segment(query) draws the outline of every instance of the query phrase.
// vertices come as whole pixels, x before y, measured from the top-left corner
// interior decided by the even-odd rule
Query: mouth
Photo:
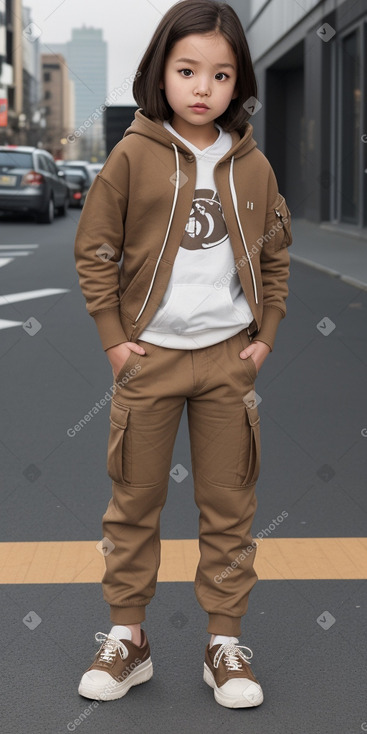
[[[208,109],[209,109],[207,105],[203,104],[194,104],[196,105],[192,105],[191,108]]]

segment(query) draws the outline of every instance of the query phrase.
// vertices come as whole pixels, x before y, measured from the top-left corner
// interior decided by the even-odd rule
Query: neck
[[[175,131],[199,149],[202,150],[213,144],[217,139],[219,135],[219,131],[212,122],[202,126],[195,126],[174,115],[170,121],[171,125]]]

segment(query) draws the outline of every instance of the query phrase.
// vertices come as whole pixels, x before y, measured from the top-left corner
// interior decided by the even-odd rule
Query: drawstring
[[[233,169],[234,165],[234,155],[231,159],[230,173],[229,177],[231,194],[236,216],[237,221],[243,243],[247,256],[250,267],[251,272],[256,304],[258,304],[258,296],[257,291],[256,280],[252,263],[247,247],[247,246],[238,212],[238,204],[236,191],[234,183]]]
[[[177,147],[173,142],[172,145],[175,151],[176,170],[175,191],[171,212],[171,213],[164,240],[153,274],[151,282],[146,297],[142,306],[134,322],[136,322],[145,308],[147,302],[154,284],[155,276],[161,259],[166,245],[170,230],[176,206],[177,203],[178,193],[180,186],[180,176],[179,159]]]

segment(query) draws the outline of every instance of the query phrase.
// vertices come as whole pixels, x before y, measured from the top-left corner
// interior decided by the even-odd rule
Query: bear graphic
[[[222,244],[228,237],[226,225],[223,216],[219,197],[217,193],[208,189],[197,189],[195,193],[189,219],[185,228],[185,233],[181,245],[184,249],[193,250],[210,248]]]

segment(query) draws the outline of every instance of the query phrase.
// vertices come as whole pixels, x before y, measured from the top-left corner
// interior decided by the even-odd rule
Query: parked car
[[[69,189],[70,197],[70,206],[78,207],[82,208],[84,204],[86,196],[90,186],[89,182],[86,177],[85,173],[82,169],[74,168],[66,168],[64,169],[65,181]]]
[[[64,171],[65,175],[65,179],[70,191],[70,197],[71,205],[82,207],[84,203],[87,193],[94,179],[95,175],[88,161],[66,160],[58,160],[56,163],[60,170]]]
[[[66,215],[70,199],[69,189],[64,179],[64,173],[58,169],[51,154],[42,149],[25,146],[12,146],[0,146],[0,211],[13,213],[18,212],[31,213],[40,223],[52,223],[56,211],[61,217]]]

